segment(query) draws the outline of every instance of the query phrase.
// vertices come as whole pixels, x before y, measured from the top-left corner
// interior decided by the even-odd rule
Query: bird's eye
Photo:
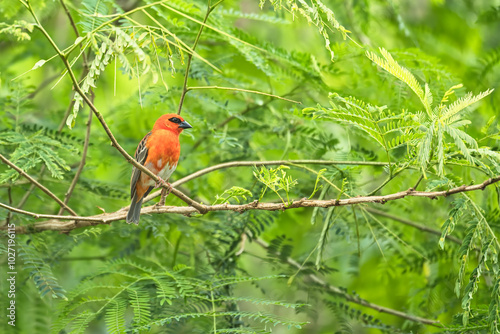
[[[177,124],[181,123],[181,120],[180,119],[176,117],[173,117],[168,120],[174,123],[178,123]]]

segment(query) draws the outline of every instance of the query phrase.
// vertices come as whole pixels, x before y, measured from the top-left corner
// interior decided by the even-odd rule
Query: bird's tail
[[[135,191],[134,194],[132,198],[130,207],[128,213],[127,212],[126,222],[130,224],[131,223],[138,224],[140,217],[141,208],[144,196],[137,200],[137,194]]]

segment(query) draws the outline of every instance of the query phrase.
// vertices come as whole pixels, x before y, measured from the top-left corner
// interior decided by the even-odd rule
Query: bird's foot
[[[161,196],[160,201],[156,204],[159,206],[164,206],[165,204],[166,197],[171,193],[172,189],[172,187],[170,183],[166,182],[165,184],[167,185],[168,189],[162,188],[161,192]]]
[[[158,182],[157,180],[154,187],[155,189],[163,186],[166,185],[170,186],[170,183],[169,185],[168,180],[166,181],[159,177],[158,178]]]

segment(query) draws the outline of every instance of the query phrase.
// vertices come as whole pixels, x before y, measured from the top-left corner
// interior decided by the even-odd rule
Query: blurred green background
[[[291,200],[307,197],[331,199],[370,194],[383,184],[377,194],[391,194],[419,185],[418,190],[442,190],[481,182],[499,173],[497,113],[500,99],[497,90],[466,110],[463,119],[471,121],[464,129],[481,147],[494,152],[488,159],[478,154],[469,162],[449,139],[444,175],[431,162],[421,183],[422,170],[415,162],[415,141],[387,152],[356,126],[303,115],[303,108],[330,107],[328,93],[351,96],[376,106],[387,106],[395,115],[423,113],[422,104],[410,88],[367,58],[364,52],[386,48],[400,65],[408,68],[422,86],[427,82],[437,104],[452,85],[464,84],[450,96],[451,103],[469,92],[475,94],[498,87],[500,80],[500,1],[381,1],[377,0],[311,1],[159,1],[30,1],[42,26],[61,50],[69,50],[68,59],[81,87],[90,84],[95,104],[120,144],[130,155],[160,115],[177,111],[190,53],[209,5],[214,6],[200,35],[188,74],[188,87],[216,86],[263,92],[271,96],[233,90],[197,89],[187,92],[181,115],[194,127],[181,133],[181,159],[171,182],[197,171],[223,162],[309,159],[338,161],[333,164],[288,166],[281,181],[293,183],[288,193]],[[468,193],[469,202],[459,195],[436,199],[410,197],[386,203],[328,208],[297,208],[282,212],[250,211],[242,213],[223,211],[189,217],[171,214],[142,215],[139,226],[126,225],[124,220],[62,232],[50,231],[17,235],[16,327],[9,326],[2,315],[1,333],[109,333],[113,332],[194,333],[415,333],[442,332],[481,333],[498,332],[499,305],[496,235],[500,229],[497,188],[491,185],[485,191]],[[60,58],[34,21],[25,1],[5,0],[0,9],[0,152],[63,199],[80,164],[90,108],[79,107],[72,129],[65,125],[67,116],[73,114],[73,84]],[[81,217],[113,212],[129,204],[130,165],[112,145],[100,122],[93,116],[86,164],[68,204]],[[257,201],[267,186],[256,179],[262,167],[234,167],[215,171],[183,184],[179,189],[207,206],[235,192],[234,186],[247,189],[246,197],[228,198],[229,203]],[[0,203],[37,213],[58,214],[59,205],[4,164],[0,166]],[[452,234],[458,242],[446,241],[444,250],[438,245],[441,228],[455,208],[461,208]],[[342,161],[387,162],[388,154],[394,166],[410,166],[386,183],[388,167],[342,164]],[[2,241],[0,296],[2,311],[7,308],[7,247]],[[0,221],[26,227],[41,221],[0,208]],[[281,199],[269,188],[261,201],[278,203]],[[186,205],[171,194],[165,205]],[[378,311],[377,305],[398,311],[400,316]],[[62,3],[66,7],[81,38],[76,35]],[[401,223],[409,220],[435,233]],[[469,257],[459,278],[464,251]],[[483,274],[475,287],[470,275]],[[86,72],[85,62],[101,70]],[[463,283],[455,294],[457,278]],[[341,195],[329,182],[344,190]]]

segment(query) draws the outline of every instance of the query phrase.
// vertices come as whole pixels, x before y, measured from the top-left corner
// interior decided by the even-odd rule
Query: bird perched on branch
[[[135,159],[141,164],[158,176],[160,180],[156,182],[147,175],[134,167],[131,179],[131,204],[125,222],[138,224],[140,216],[141,207],[143,200],[153,189],[165,184],[169,186],[168,180],[172,173],[176,169],[180,153],[179,135],[185,129],[193,127],[177,114],[167,114],[162,116],[156,121],[152,130],[140,142],[135,153]]]

